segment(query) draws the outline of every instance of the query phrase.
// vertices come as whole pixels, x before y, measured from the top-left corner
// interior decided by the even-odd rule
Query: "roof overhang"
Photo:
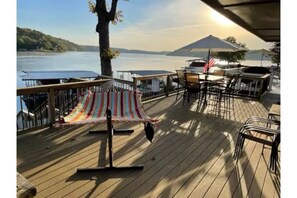
[[[280,0],[201,0],[209,6],[217,11],[234,22],[257,36],[263,40],[267,42],[280,42]]]

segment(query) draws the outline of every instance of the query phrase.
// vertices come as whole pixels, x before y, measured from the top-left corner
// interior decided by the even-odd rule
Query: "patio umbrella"
[[[263,57],[266,57],[272,55],[276,55],[276,53],[265,49],[259,49],[261,50],[256,50],[253,52],[251,53],[259,53],[261,56],[261,67],[262,65]]]
[[[207,64],[209,61],[211,52],[230,52],[243,51],[247,51],[248,49],[235,44],[221,39],[217,37],[210,35],[206,37],[194,42],[179,49],[177,50],[188,51],[193,51],[191,52],[200,51],[208,51]]]
[[[180,50],[185,51],[208,51],[207,63],[208,65],[210,58],[211,52],[230,52],[243,51],[247,51],[248,49],[235,44],[221,39],[211,35],[194,42],[179,49]],[[207,88],[205,90],[204,103],[205,107],[207,104],[206,96],[207,94]],[[207,64],[206,73],[208,74],[208,72],[209,68]],[[207,82],[206,85],[207,86]]]

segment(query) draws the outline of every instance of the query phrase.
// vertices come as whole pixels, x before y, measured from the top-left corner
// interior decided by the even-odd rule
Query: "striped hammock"
[[[59,124],[56,124],[56,126],[61,126],[79,124],[86,124],[97,123],[101,122],[106,121],[106,110],[111,109],[112,121],[121,122],[127,121],[148,122],[155,122],[158,120],[153,119],[146,115],[143,108],[141,101],[141,93],[137,91],[115,91],[99,92],[95,92],[87,91],[84,96],[81,97],[77,105],[70,114],[60,120]]]

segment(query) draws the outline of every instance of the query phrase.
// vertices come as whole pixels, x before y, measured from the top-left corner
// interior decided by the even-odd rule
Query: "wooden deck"
[[[145,168],[141,171],[125,171],[90,173],[76,173],[77,168],[101,166],[108,164],[107,143],[106,134],[88,134],[89,130],[95,128],[106,128],[105,124],[98,126],[89,125],[78,127],[68,127],[56,129],[46,129],[17,137],[17,171],[35,185],[37,189],[37,197],[124,197],[234,197],[280,197],[280,173],[275,174],[270,172],[268,168],[270,149],[264,149],[264,155],[261,155],[262,145],[249,141],[245,143],[243,152],[237,164],[232,158],[238,130],[247,118],[253,115],[266,117],[268,111],[259,101],[236,99],[234,107],[228,110],[209,105],[207,109],[197,109],[197,103],[191,102],[183,106],[181,98],[177,100],[173,96],[145,104],[146,113],[160,120],[155,129],[155,137],[152,144],[146,139],[142,124],[115,124],[115,128],[124,127],[131,127],[136,131],[129,135],[122,135],[114,136],[113,148],[114,152],[114,165],[120,165],[143,164]]]

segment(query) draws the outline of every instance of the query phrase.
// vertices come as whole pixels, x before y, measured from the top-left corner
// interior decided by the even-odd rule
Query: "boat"
[[[197,58],[197,59],[186,60],[186,62],[189,68],[190,67],[199,68],[203,68],[207,61],[205,59],[201,58]]]
[[[207,61],[205,59],[201,58],[198,58],[194,59],[186,60],[186,67],[183,68],[187,70],[187,71],[196,72],[203,72],[203,68],[205,65]]]

